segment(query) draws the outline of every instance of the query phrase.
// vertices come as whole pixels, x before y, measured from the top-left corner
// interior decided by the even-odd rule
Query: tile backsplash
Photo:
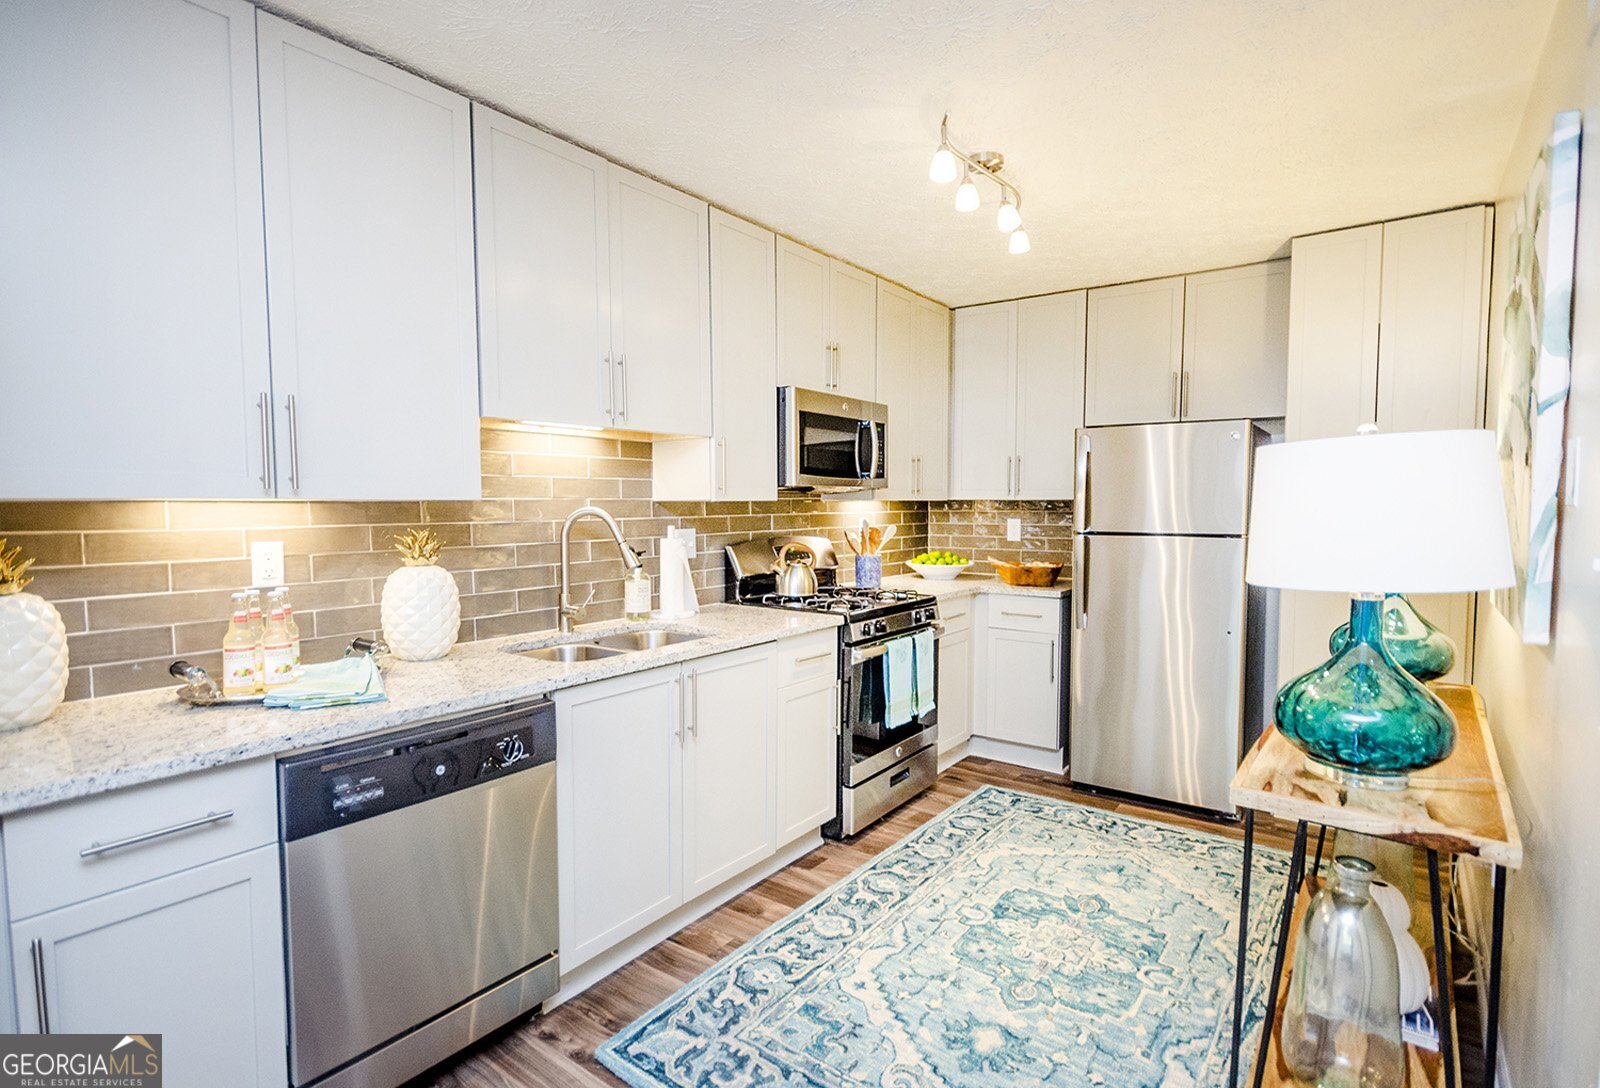
[[[37,560],[31,590],[55,602],[68,628],[72,670],[68,698],[100,696],[173,683],[165,668],[177,656],[217,671],[231,593],[250,581],[249,545],[254,539],[284,542],[286,574],[308,662],[335,658],[352,637],[377,633],[382,582],[398,565],[392,537],[414,526],[431,527],[445,544],[440,564],[453,572],[461,591],[463,641],[555,627],[560,524],[573,509],[592,501],[617,516],[629,541],[648,550],[653,575],[655,543],[670,525],[692,526],[700,535],[693,573],[703,604],[725,599],[723,545],[772,531],[825,530],[847,557],[841,532],[864,517],[898,527],[885,568],[929,547],[929,513],[926,504],[782,499],[774,502],[656,503],[651,500],[651,448],[648,443],[603,436],[573,436],[486,425],[482,432],[483,499],[469,502],[0,502],[0,535]],[[586,519],[573,532],[572,581],[576,601],[595,591],[585,619],[613,618],[621,613],[623,564],[601,525]],[[937,504],[942,507],[1008,504]]]
[[[929,503],[928,517],[929,548],[953,551],[980,561],[990,556],[1013,562],[1047,561],[1071,564],[1073,514],[1071,501],[1034,502],[1027,501],[972,500]],[[1021,518],[1022,540],[1018,542],[1005,539],[1007,518]],[[1070,572],[1063,571],[1063,582],[1070,579]]]

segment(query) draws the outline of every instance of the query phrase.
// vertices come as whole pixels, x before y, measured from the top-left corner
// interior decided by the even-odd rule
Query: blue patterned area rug
[[[604,1044],[596,1057],[634,1088],[991,1088],[1042,1085],[1068,1088],[1217,1088],[1226,1082],[1231,1027],[1241,846],[1228,839],[1012,790],[985,786],[750,942]],[[1262,897],[1280,895],[1288,858],[1280,851],[1258,849],[1252,901],[1246,1052],[1261,1020],[1275,932]]]

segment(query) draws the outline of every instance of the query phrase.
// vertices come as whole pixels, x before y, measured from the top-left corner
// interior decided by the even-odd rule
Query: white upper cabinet
[[[956,311],[951,414],[951,496],[958,498],[1070,499],[1073,495],[1072,456],[1074,430],[1083,424],[1085,292],[1079,291],[966,308]]]
[[[1088,292],[1085,403],[1085,425],[1162,422],[1179,419],[1183,337],[1184,276],[1093,289]]]
[[[615,418],[618,427],[655,433],[708,436],[711,432],[711,385],[708,204],[655,181],[613,165],[610,170],[611,344],[616,381]]]
[[[1294,239],[1291,256],[1292,270],[1288,402],[1284,434],[1291,440],[1351,435],[1362,424],[1375,423],[1385,432],[1481,427],[1487,364],[1487,318],[1492,208],[1476,206]],[[1279,677],[1290,679],[1326,659],[1328,633],[1348,617],[1348,599],[1335,594],[1284,592],[1281,599]],[[1413,606],[1455,641],[1459,654],[1450,681],[1470,681],[1475,603],[1472,595],[1414,596]]]
[[[1074,496],[1074,435],[1083,418],[1085,351],[1085,293],[1078,291],[1018,301],[1016,383],[1015,497],[1025,499],[1065,499]]]
[[[777,239],[777,260],[779,384],[836,393],[859,400],[876,399],[876,325],[877,277],[785,238]]]
[[[916,499],[943,500],[949,497],[950,467],[949,451],[951,390],[951,310],[928,299],[917,298],[914,318],[913,344],[918,380],[915,386],[913,404],[916,415],[911,439],[916,443],[914,486]]]
[[[957,309],[953,315],[954,340],[952,374],[951,449],[951,498],[963,499],[1010,497],[1013,486],[1015,406],[1012,378],[1016,349],[1017,306],[1013,301]]]
[[[44,2],[0,4],[0,337],[6,393],[0,400],[0,499],[242,498],[270,496],[270,396],[256,86],[254,8],[241,0],[122,0],[118,3]]]
[[[278,435],[278,494],[283,497],[334,499],[476,498],[480,492],[470,115],[464,97],[266,13],[257,16],[272,364]]]
[[[769,501],[776,498],[777,465],[776,410],[776,247],[773,233],[712,207],[710,211],[712,437],[665,440],[654,442],[654,497],[659,501]]]
[[[1490,248],[1492,243],[1491,208],[1476,206],[1384,224],[1376,418],[1382,432],[1478,427],[1484,418]]]
[[[610,257],[608,235],[608,163],[597,156],[480,105],[473,105],[480,370],[482,414],[489,417],[596,427],[610,426],[613,390],[610,350]]]
[[[1383,239],[1383,225],[1377,224],[1294,239],[1291,248],[1291,287],[1288,379],[1285,436],[1292,440],[1350,435],[1363,423],[1375,422]]]
[[[871,401],[876,399],[876,326],[877,276],[834,259],[830,264],[830,310],[832,319],[834,364],[833,390],[849,398]]]
[[[1289,316],[1289,261],[1283,260],[1191,275],[1185,278],[1184,350],[1180,397],[1183,420],[1281,417],[1285,414]]]

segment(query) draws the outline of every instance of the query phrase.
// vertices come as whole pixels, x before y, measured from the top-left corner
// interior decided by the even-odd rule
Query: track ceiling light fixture
[[[1014,255],[1027,253],[1031,246],[1022,224],[1020,208],[1022,201],[1020,190],[1003,176],[1004,157],[999,151],[963,152],[951,143],[948,134],[948,115],[944,116],[940,128],[940,143],[930,163],[929,179],[938,184],[947,184],[961,178],[955,197],[956,210],[963,213],[975,211],[981,206],[982,200],[975,178],[986,178],[999,188],[1000,198],[996,219],[997,229],[1008,235],[1008,252]]]

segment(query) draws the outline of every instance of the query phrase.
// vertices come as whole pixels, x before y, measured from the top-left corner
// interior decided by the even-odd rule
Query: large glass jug
[[[1329,882],[1311,900],[1300,928],[1280,1038],[1283,1060],[1296,1077],[1319,1088],[1403,1088],[1404,1060],[1400,1029],[1398,959],[1391,931],[1368,891],[1376,870],[1371,863],[1359,857],[1341,856],[1334,861]]]

